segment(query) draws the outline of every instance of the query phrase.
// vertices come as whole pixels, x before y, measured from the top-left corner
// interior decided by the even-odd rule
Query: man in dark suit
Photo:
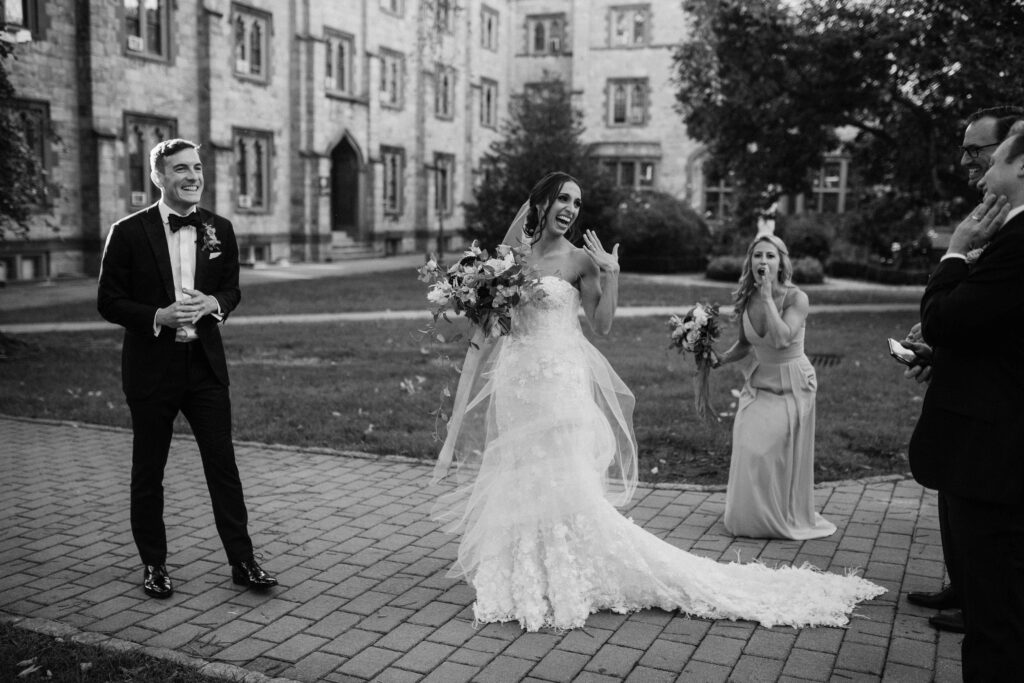
[[[203,191],[203,170],[196,143],[175,138],[157,144],[150,153],[151,178],[161,191],[161,201],[112,225],[106,241],[99,280],[98,310],[104,318],[125,328],[122,355],[122,382],[132,419],[131,528],[144,568],[143,589],[151,597],[168,598],[174,591],[166,565],[167,546],[163,515],[163,477],[175,420],[179,411],[187,418],[197,442],[212,503],[215,522],[236,584],[264,590],[278,583],[257,564],[247,529],[247,512],[233,448],[227,366],[219,326],[240,301],[238,249],[230,221],[197,207]]]
[[[993,152],[1000,142],[1007,137],[1011,127],[1024,113],[1024,108],[1013,106],[998,106],[978,110],[968,117],[961,147],[960,166],[967,171],[969,186],[976,188],[990,165]],[[907,596],[908,601],[915,605],[947,611],[929,617],[929,623],[938,629],[962,633],[964,626],[957,587],[959,583],[955,566],[947,559],[953,555],[953,543],[949,533],[948,508],[944,492],[938,490],[938,517],[944,557],[949,583],[936,592],[910,592]],[[931,371],[930,360],[932,351],[922,340],[919,323],[911,329],[904,343],[916,350],[918,354],[918,362],[906,371],[906,376],[920,382],[929,381]]]
[[[956,228],[945,256],[928,283],[921,305],[922,336],[934,349],[931,379],[910,445],[910,463],[915,479],[925,486],[941,490],[946,498],[952,555],[964,617],[965,635],[961,651],[965,681],[1016,681],[1024,667],[1024,395],[1024,219],[1024,136],[1014,135],[998,145],[979,187],[989,193],[983,203]],[[972,245],[987,242],[987,247],[970,270],[965,257]]]

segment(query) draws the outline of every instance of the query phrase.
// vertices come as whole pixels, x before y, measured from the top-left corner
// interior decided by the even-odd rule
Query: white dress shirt
[[[180,216],[161,200],[158,204],[168,248],[174,285],[175,300],[179,302],[187,300],[189,297],[183,293],[182,288],[195,289],[196,242],[197,238],[194,226],[184,226],[176,232],[171,232],[168,217],[171,213]],[[190,342],[198,338],[195,328],[191,323],[176,330],[176,342]],[[158,336],[162,326],[154,321],[154,334]],[[189,215],[198,209],[193,208]]]

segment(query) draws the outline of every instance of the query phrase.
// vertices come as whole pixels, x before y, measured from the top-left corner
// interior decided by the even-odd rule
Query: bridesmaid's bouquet
[[[450,322],[449,314],[462,315],[481,328],[486,338],[495,338],[510,333],[512,320],[512,310],[528,295],[533,295],[533,279],[529,273],[525,263],[526,248],[513,248],[508,245],[499,245],[493,257],[474,241],[455,264],[446,269],[432,255],[424,266],[419,269],[419,280],[429,284],[427,299],[434,307],[432,312],[434,323],[440,318]]]
[[[718,358],[713,348],[721,333],[718,319],[719,311],[717,304],[698,303],[681,318],[674,315],[670,317],[668,324],[670,331],[670,347],[693,355],[696,366],[694,381],[694,392],[695,408],[698,416],[703,419],[712,419],[715,415],[715,411],[710,401],[710,371],[717,362]]]

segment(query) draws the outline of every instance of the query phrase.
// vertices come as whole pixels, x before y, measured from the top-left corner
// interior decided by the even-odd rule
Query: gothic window
[[[455,87],[456,73],[453,68],[438,64],[436,69],[435,98],[435,114],[438,118],[447,119],[452,119],[454,115],[455,101]]]
[[[269,72],[267,61],[269,53],[269,37],[271,32],[270,15],[237,5],[233,7],[234,73],[242,78],[264,82],[269,81]]]
[[[481,79],[481,99],[480,122],[482,126],[489,128],[494,128],[497,126],[498,110],[498,86],[497,82],[489,79]]]
[[[355,94],[353,73],[354,65],[354,41],[353,36],[329,31],[326,35],[326,90],[349,95]]]
[[[404,149],[397,147],[389,147],[383,146],[381,150],[381,154],[383,166],[383,210],[386,215],[401,215],[403,207],[405,156]]]
[[[175,120],[142,115],[129,114],[125,115],[125,130],[127,154],[128,196],[129,208],[136,209],[150,205],[160,198],[160,190],[152,183],[149,156],[150,151],[157,143],[177,137]]]
[[[527,36],[528,36],[527,53],[534,55],[553,55],[568,54],[565,44],[565,15],[560,13],[555,15],[531,15],[526,18]]]
[[[382,48],[381,53],[381,96],[383,105],[392,108],[402,108],[404,101],[404,54]]]
[[[240,209],[258,212],[269,212],[269,183],[273,136],[271,132],[240,129],[235,129],[234,133],[236,206]]]
[[[481,8],[481,46],[486,49],[493,51],[497,51],[498,47],[499,13],[484,4]]]
[[[128,54],[167,60],[169,56],[168,44],[169,40],[170,8],[170,0],[123,0],[124,14],[124,26],[126,38],[126,50]]]
[[[611,46],[616,47],[631,47],[645,45],[649,43],[648,27],[650,22],[650,5],[636,5],[625,7],[611,7]]]
[[[647,103],[648,83],[647,79],[616,79],[608,81],[609,102],[608,125],[613,126],[641,126],[646,124],[647,118]]]

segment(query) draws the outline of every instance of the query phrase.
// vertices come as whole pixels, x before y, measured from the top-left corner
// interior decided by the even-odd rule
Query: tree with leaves
[[[583,205],[577,224],[584,227],[598,226],[605,222],[603,218],[612,215],[618,196],[609,177],[601,171],[598,161],[589,156],[587,146],[583,141],[582,113],[573,106],[570,93],[561,80],[549,79],[543,85],[514,100],[510,108],[510,117],[503,125],[501,138],[495,141],[481,161],[485,177],[474,191],[474,201],[466,206],[466,233],[469,238],[479,240],[482,246],[490,249],[501,242],[510,224],[535,183],[549,171],[564,171],[579,179],[583,193]]]
[[[38,161],[26,141],[23,126],[15,110],[6,104],[13,99],[15,91],[7,75],[7,60],[14,58],[13,51],[14,45],[0,39],[0,240],[10,235],[26,236],[28,229],[28,218],[44,202],[45,184],[41,182],[42,170]]]
[[[808,191],[811,170],[820,167],[823,156],[841,149],[850,154],[863,187],[876,187],[923,207],[968,192],[958,167],[958,146],[965,117],[979,108],[1004,104],[1024,104],[1024,4],[1002,0],[879,0],[869,3],[846,0],[807,0],[797,7],[779,0],[686,0],[685,6],[695,22],[692,36],[675,53],[678,105],[691,136],[707,145],[716,164],[733,175],[742,210],[748,220],[781,195]],[[839,137],[840,130],[852,132],[845,143]]]

